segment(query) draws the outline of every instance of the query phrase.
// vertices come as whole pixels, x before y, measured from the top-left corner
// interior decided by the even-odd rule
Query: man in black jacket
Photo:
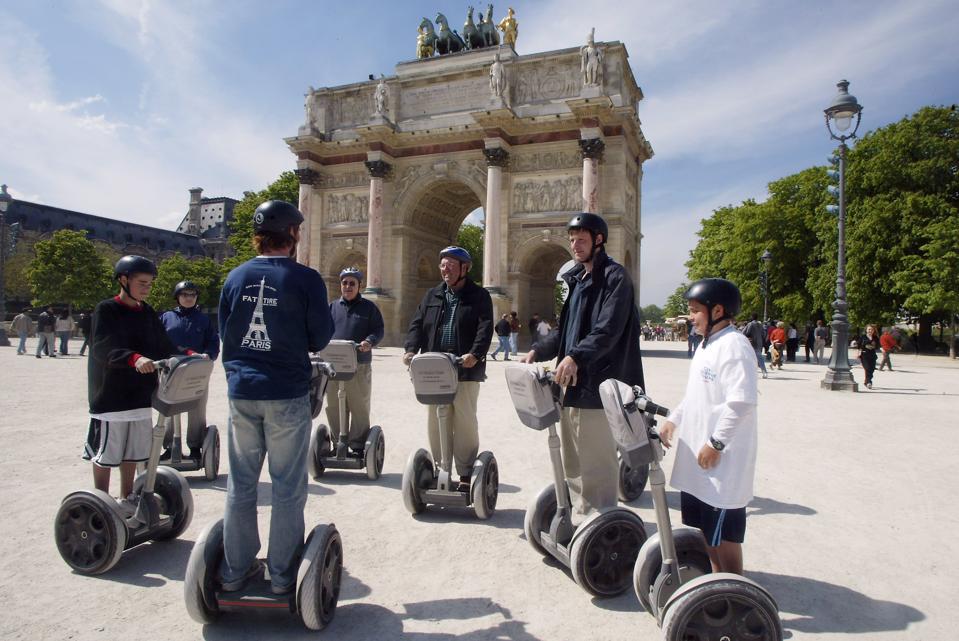
[[[639,343],[640,335],[639,315],[635,304],[633,284],[626,270],[607,255],[604,248],[609,229],[601,216],[590,213],[582,213],[573,217],[567,226],[571,251],[577,264],[562,276],[570,289],[561,313],[559,329],[536,342],[523,360],[528,363],[557,359],[558,364],[553,377],[564,389],[561,422],[561,440],[564,466],[574,506],[580,514],[617,505],[618,465],[614,444],[599,394],[599,384],[612,377],[628,384],[645,387]]]
[[[468,252],[460,247],[451,246],[441,251],[439,268],[443,283],[429,290],[422,300],[410,324],[405,343],[404,364],[408,365],[417,352],[446,352],[462,356],[463,361],[459,371],[459,382],[452,412],[453,450],[455,466],[460,477],[460,491],[468,491],[470,473],[479,449],[478,424],[476,409],[480,383],[486,379],[485,358],[492,339],[493,327],[492,301],[489,293],[467,277],[472,260]],[[434,460],[440,460],[439,429],[435,410],[428,413],[428,430],[430,445]]]

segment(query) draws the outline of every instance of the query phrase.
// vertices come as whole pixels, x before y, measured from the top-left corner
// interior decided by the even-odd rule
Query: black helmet
[[[128,277],[132,274],[141,273],[149,274],[155,277],[157,276],[157,268],[153,261],[141,256],[135,255],[127,255],[119,259],[114,268],[114,278],[117,279],[122,275],[127,275]]]
[[[259,205],[256,209],[253,216],[253,225],[254,233],[258,233],[263,231],[281,233],[287,232],[291,226],[297,226],[304,222],[304,216],[295,206],[288,202],[280,200],[270,200]]]
[[[589,231],[595,235],[602,233],[604,245],[608,239],[608,227],[606,221],[600,216],[596,214],[583,212],[575,215],[569,222],[566,227],[567,231],[581,229]]]
[[[175,287],[173,291],[173,296],[176,300],[182,291],[195,291],[198,295],[200,291],[197,285],[191,281],[185,280],[178,283]]]
[[[740,312],[742,301],[739,288],[729,280],[718,278],[707,278],[696,281],[690,285],[684,294],[684,300],[695,300],[706,306],[711,314],[712,307],[718,304],[724,305],[724,318],[733,318]]]

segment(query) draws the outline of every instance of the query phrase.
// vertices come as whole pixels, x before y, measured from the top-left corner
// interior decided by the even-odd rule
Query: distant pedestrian
[[[768,377],[767,370],[765,364],[765,359],[762,352],[766,334],[765,330],[761,322],[758,321],[758,315],[754,313],[749,323],[743,328],[742,332],[749,340],[755,351],[758,365],[762,370],[762,374],[764,379]]]
[[[824,349],[826,345],[828,334],[828,328],[825,327],[823,320],[818,320],[814,332],[814,352],[817,364],[821,364],[824,359]]]
[[[79,354],[84,357],[88,345],[91,329],[91,315],[82,312],[78,321],[78,327],[83,337],[83,342],[80,349]]]
[[[810,354],[814,351],[814,326],[811,322],[807,322],[805,326],[804,335],[804,340],[805,362],[809,363],[811,360]]]
[[[40,359],[45,347],[49,357],[56,358],[54,340],[55,342],[55,331],[56,317],[52,306],[38,316],[37,329],[38,342],[36,352],[36,358]]]
[[[787,338],[785,322],[779,321],[769,336],[771,344],[770,350],[772,367],[782,369],[782,365]]]
[[[495,324],[494,329],[498,339],[498,346],[491,356],[492,360],[497,360],[496,355],[501,351],[505,351],[504,360],[509,362],[510,348],[510,340],[511,332],[509,314],[503,314],[500,320]]]
[[[64,309],[55,322],[55,331],[59,340],[59,353],[62,355],[68,355],[68,348],[69,340],[75,327],[74,321],[68,310]]]
[[[531,344],[535,342],[537,338],[538,332],[538,326],[540,322],[540,316],[538,313],[534,313],[531,317],[528,322],[527,327],[530,337]]]
[[[514,356],[518,356],[518,338],[521,325],[518,320],[518,315],[516,311],[511,311],[509,320],[511,329],[510,338],[510,348]],[[506,356],[510,356],[508,352]]]
[[[543,319],[538,322],[537,328],[537,333],[540,338],[544,337],[548,335],[552,329],[550,323]]]
[[[691,320],[688,324],[689,331],[687,338],[687,357],[692,358],[702,339],[702,337],[697,331]]]
[[[896,339],[890,331],[885,331],[880,338],[880,342],[882,354],[882,359],[879,368],[880,372],[888,365],[889,371],[893,371],[890,354],[899,347],[898,346]]]
[[[26,340],[32,327],[32,320],[25,310],[14,317],[12,322],[11,329],[17,333],[19,338],[19,342],[17,351],[17,355],[21,355],[26,353]]]
[[[799,346],[799,334],[795,323],[790,323],[787,329],[787,339],[786,343],[787,359],[790,362],[796,362],[796,356]]]
[[[866,334],[859,339],[858,346],[860,350],[860,361],[864,370],[865,376],[865,384],[867,388],[872,389],[873,376],[876,368],[877,356],[881,346],[877,329],[875,325],[868,325],[866,329]]]

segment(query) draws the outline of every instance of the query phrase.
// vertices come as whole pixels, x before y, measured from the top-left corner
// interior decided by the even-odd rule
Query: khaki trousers
[[[584,515],[601,508],[617,506],[619,470],[614,441],[603,409],[568,408],[562,409],[560,429],[562,456],[573,508],[578,513]]]
[[[325,408],[332,439],[334,450],[339,439],[340,432],[339,403],[337,392],[340,385],[344,387],[346,398],[347,439],[349,446],[355,450],[363,449],[370,425],[371,377],[371,364],[365,363],[360,363],[353,378],[345,382],[337,382],[335,378],[330,380],[326,392]]]
[[[456,473],[461,476],[469,476],[478,453],[479,445],[477,410],[477,404],[480,382],[459,381],[457,391],[450,417],[452,425],[453,445],[452,449]],[[439,424],[437,414],[437,406],[428,406],[428,433],[430,448],[435,462],[438,467],[442,459],[439,434]]]

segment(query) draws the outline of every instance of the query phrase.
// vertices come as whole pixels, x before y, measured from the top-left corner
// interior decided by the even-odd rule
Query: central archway
[[[528,326],[532,314],[537,314],[543,319],[550,321],[558,314],[556,295],[557,275],[561,267],[572,258],[564,236],[548,232],[536,238],[532,238],[518,247],[517,255],[510,265],[510,277],[516,284],[517,297],[514,306],[524,327],[520,337],[520,345],[522,349],[528,348],[531,342],[531,330]]]

